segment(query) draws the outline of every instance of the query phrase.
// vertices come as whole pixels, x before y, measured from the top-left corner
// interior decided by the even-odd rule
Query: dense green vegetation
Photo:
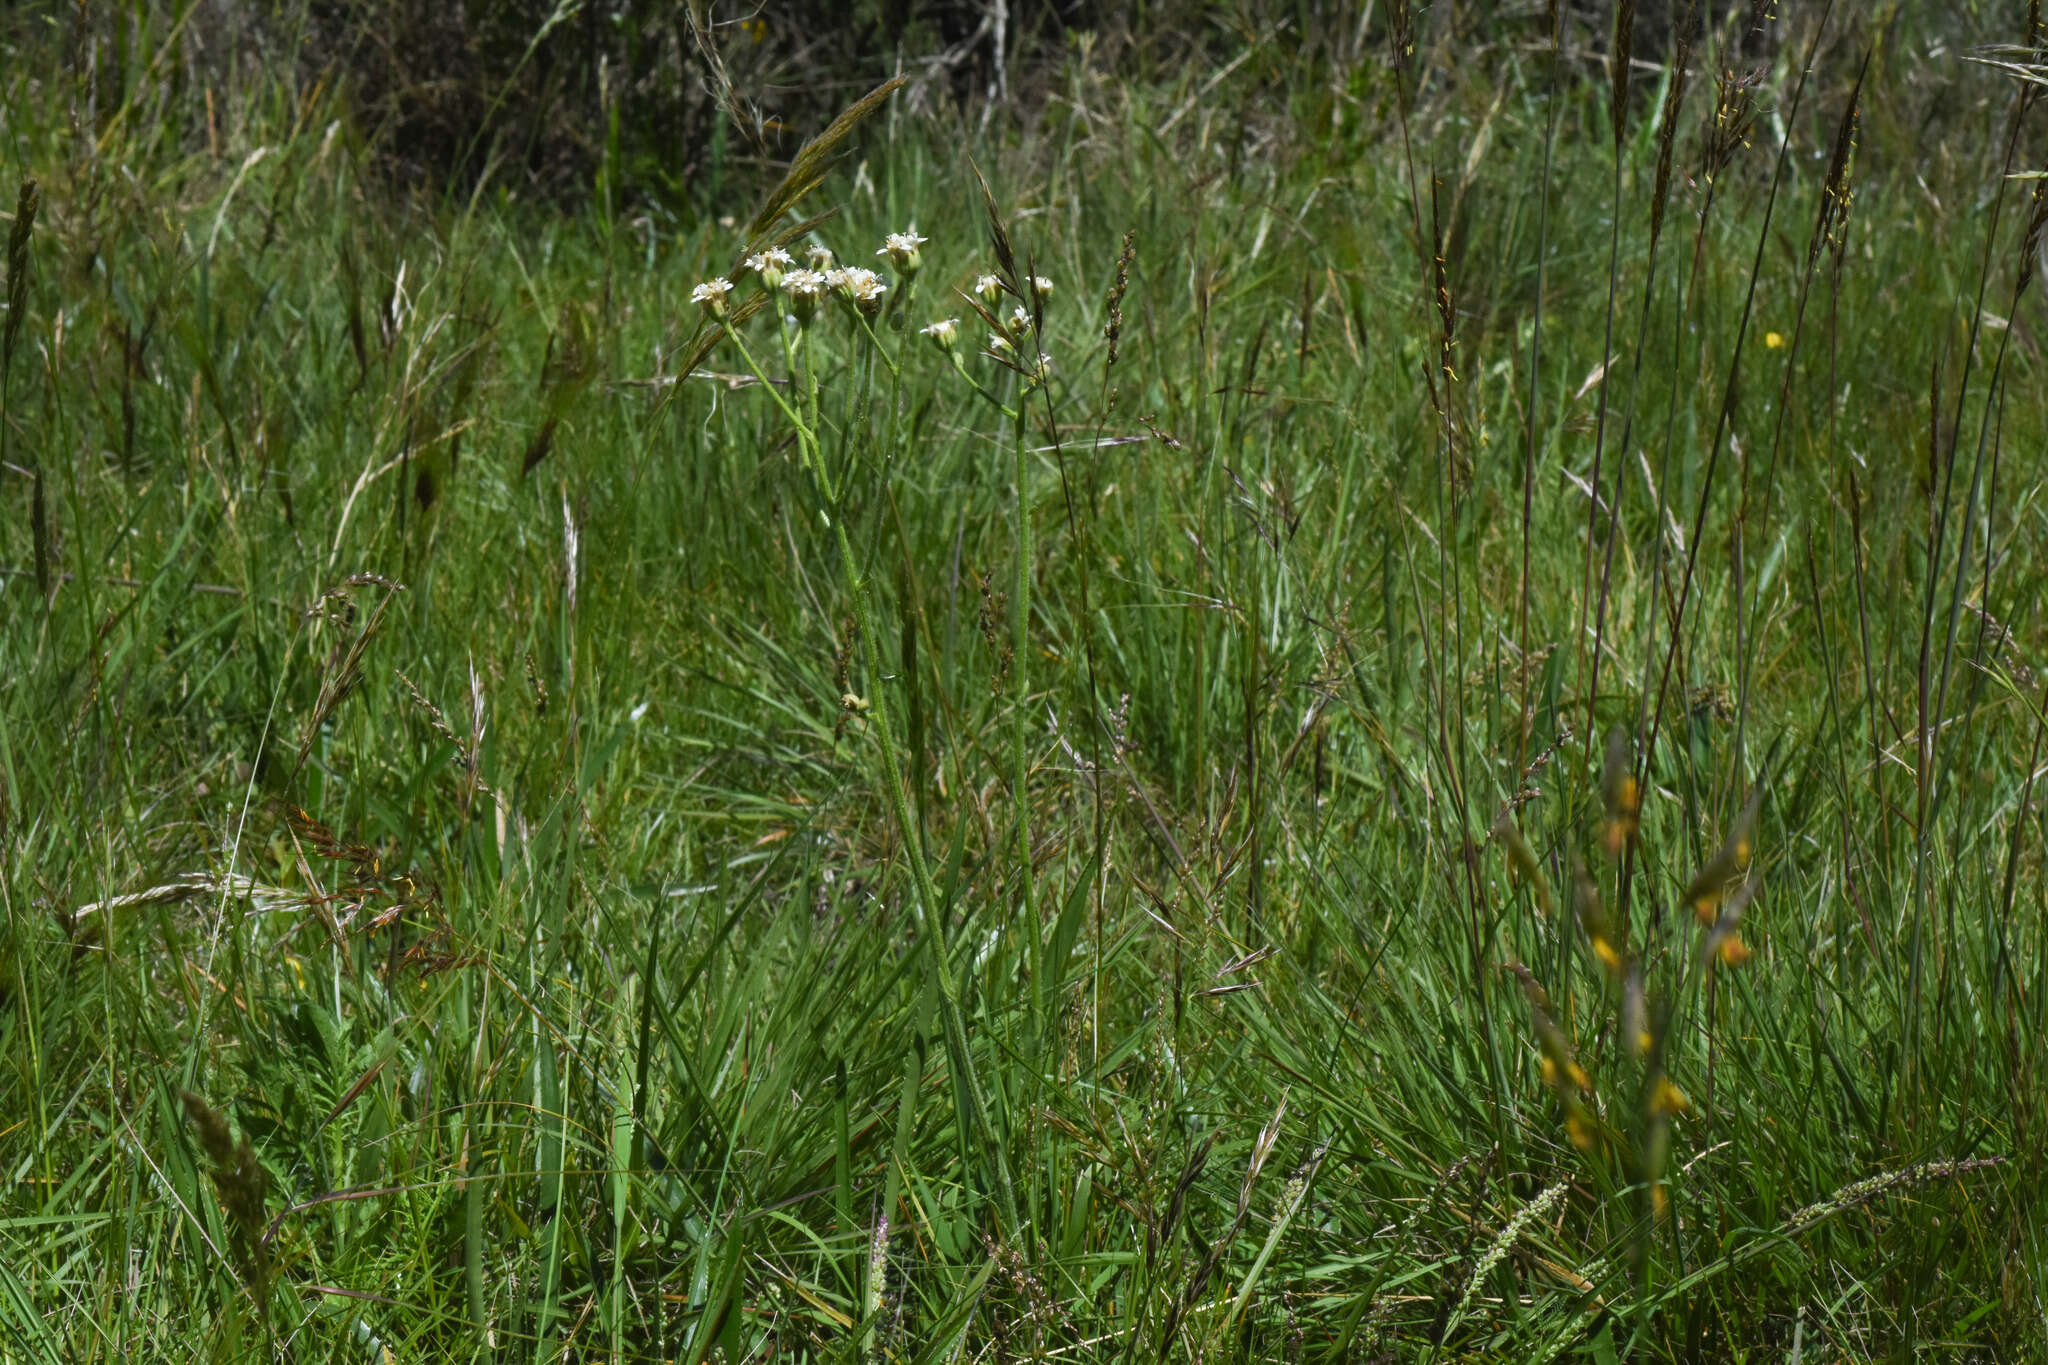
[[[0,1360],[2030,1360],[2048,1328],[2043,826],[2048,389],[2040,352],[2041,33],[2014,22],[1974,50],[1912,9],[1790,4],[1637,35],[1635,68],[1603,59],[1609,24],[1499,23],[1481,49],[1400,3],[1309,51],[1284,20],[1207,29],[1215,64],[1132,79],[1081,39],[992,116],[886,89],[798,156],[630,193],[603,157],[580,206],[462,161],[434,188],[393,170],[340,80],[238,58],[211,84],[182,21],[138,2],[113,45],[19,22],[1,79],[12,176],[0,446]],[[741,259],[824,244],[888,285],[873,317],[829,294],[804,328]],[[914,224],[921,269],[876,250]],[[692,291],[732,279],[714,320]]]

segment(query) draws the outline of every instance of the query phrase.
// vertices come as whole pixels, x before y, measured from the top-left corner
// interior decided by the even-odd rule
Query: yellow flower
[[[1786,339],[1781,333],[1774,331],[1768,331],[1765,335],[1764,341],[1767,348],[1773,350],[1782,349],[1786,344]]]
[[[1751,957],[1751,951],[1742,940],[1738,934],[1730,933],[1719,943],[1718,954],[1721,962],[1728,967],[1739,967]]]
[[[1654,1088],[1651,1105],[1653,1113],[1667,1117],[1690,1111],[1692,1106],[1688,1096],[1667,1077],[1660,1077]]]
[[[1583,1152],[1591,1152],[1595,1144],[1595,1133],[1590,1123],[1582,1115],[1574,1114],[1567,1118],[1566,1123],[1567,1134],[1574,1145]]]

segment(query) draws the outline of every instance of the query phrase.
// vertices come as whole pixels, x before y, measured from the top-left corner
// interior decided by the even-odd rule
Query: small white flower
[[[921,255],[919,249],[929,239],[916,233],[914,224],[908,231],[888,234],[881,249],[875,254],[887,256],[898,269],[906,275],[915,275],[921,264]]]
[[[974,287],[974,292],[990,305],[995,304],[1002,294],[1002,281],[994,274],[983,274],[977,278]]]
[[[1035,302],[1041,307],[1054,291],[1053,282],[1048,278],[1041,276],[1032,276],[1030,282]]]
[[[874,272],[862,270],[848,273],[860,276],[849,285],[855,305],[864,316],[873,319],[879,312],[883,295],[888,288]]]
[[[821,244],[813,244],[805,250],[806,261],[812,270],[821,272],[832,268],[836,262],[836,258],[831,250]]]
[[[782,282],[784,291],[789,295],[794,313],[800,325],[808,325],[827,289],[826,277],[818,271],[801,269],[787,273]]]
[[[919,330],[942,350],[951,351],[958,342],[958,318],[948,318],[935,321]]]
[[[988,344],[988,350],[990,354],[999,357],[1006,357],[1013,356],[1015,352],[1014,345],[1008,337],[998,332],[991,332]]]
[[[727,299],[734,287],[730,281],[721,277],[697,284],[692,290],[691,301],[701,306],[706,314],[714,318],[723,318],[726,313]]]
[[[793,259],[786,250],[776,247],[750,256],[744,262],[745,268],[757,274],[766,288],[772,290],[778,288],[784,275],[794,264]]]
[[[1021,338],[1028,333],[1031,327],[1031,319],[1022,306],[1016,306],[1005,323],[1005,329],[1012,338]]]
[[[844,267],[836,267],[822,271],[824,286],[827,290],[851,290],[852,284],[851,280],[852,272]]]

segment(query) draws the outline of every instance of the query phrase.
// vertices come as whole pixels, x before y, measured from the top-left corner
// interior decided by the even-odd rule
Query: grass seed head
[[[212,1177],[230,1226],[235,1257],[260,1306],[267,1303],[268,1266],[264,1243],[267,1179],[260,1160],[246,1137],[236,1141],[224,1116],[193,1091],[179,1090],[179,1098],[203,1150],[213,1163]]]
[[[1639,830],[1641,797],[1640,785],[1631,768],[1630,742],[1625,731],[1617,727],[1609,734],[1603,767],[1602,788],[1606,817],[1601,830],[1601,842],[1609,857],[1618,857]]]
[[[1103,335],[1107,343],[1107,364],[1112,367],[1117,363],[1123,319],[1123,301],[1128,288],[1130,267],[1135,257],[1135,229],[1128,229],[1124,235],[1112,284],[1105,300]]]

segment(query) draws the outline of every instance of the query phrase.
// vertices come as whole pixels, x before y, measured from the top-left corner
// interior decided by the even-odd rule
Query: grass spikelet
[[[1620,979],[1628,970],[1628,947],[1626,930],[1607,913],[1594,880],[1582,862],[1574,855],[1572,862],[1572,883],[1575,914],[1590,949],[1605,971],[1613,978]]]
[[[1740,148],[1748,145],[1756,117],[1756,96],[1765,74],[1761,68],[1744,72],[1725,70],[1718,79],[1713,116],[1704,133],[1702,152],[1702,178],[1710,185],[1715,183]]]
[[[1846,242],[1846,228],[1853,201],[1850,173],[1854,155],[1862,92],[1873,52],[1867,48],[1837,127],[1819,197],[1816,227],[1809,242],[1808,261],[1810,268],[1823,248],[1839,253]],[[2037,184],[2036,203],[2041,200]]]
[[[1755,826],[1763,792],[1760,785],[1745,803],[1717,852],[1698,871],[1687,885],[1682,898],[1703,924],[1712,924],[1720,912],[1724,900],[1742,880],[1752,861]]]
[[[1605,808],[1605,821],[1601,830],[1601,843],[1609,858],[1618,858],[1635,836],[1639,827],[1641,800],[1640,783],[1632,771],[1629,739],[1624,731],[1617,727],[1609,733],[1602,773],[1602,795]]]
[[[338,638],[324,662],[318,698],[306,717],[292,771],[295,775],[304,765],[324,725],[361,682],[363,660],[393,598],[404,586],[372,574],[357,574],[323,595],[305,615],[337,618],[345,628],[354,624],[355,610],[349,590],[359,587],[379,587],[384,592],[358,630]],[[342,611],[329,613],[334,604],[340,604]]]
[[[1558,1182],[1543,1190],[1510,1218],[1475,1264],[1456,1307],[1445,1326],[1445,1337],[1463,1321],[1474,1298],[1498,1266],[1506,1259],[1529,1232],[1547,1222],[1552,1212],[1570,1190],[1568,1182]]]
[[[1105,368],[1112,368],[1117,364],[1123,324],[1123,304],[1129,281],[1129,272],[1136,255],[1136,228],[1125,231],[1117,260],[1112,283],[1105,297],[1103,335],[1107,345]]]
[[[6,461],[13,424],[11,406],[11,376],[17,344],[28,309],[32,232],[40,200],[39,182],[29,177],[19,185],[15,215],[7,243],[7,287],[8,309],[4,330],[0,330],[0,465]],[[39,596],[48,603],[52,589],[47,504],[42,463],[38,457],[31,466],[31,536],[35,578]]]
[[[2015,312],[2019,302],[2031,284],[2039,266],[2044,229],[2048,229],[2048,167],[2044,167],[2035,181],[2030,200],[2030,211],[2018,254],[2012,298]]]
[[[840,150],[864,120],[880,109],[896,91],[908,83],[906,78],[899,76],[887,79],[842,111],[823,131],[802,146],[781,181],[769,193],[749,225],[748,236],[757,239],[822,182]]]
[[[178,1095],[201,1146],[213,1164],[211,1176],[228,1219],[234,1257],[260,1313],[267,1315],[269,1265],[264,1240],[267,1179],[259,1159],[247,1138],[235,1139],[225,1118],[194,1091],[180,1089]]]
[[[1551,889],[1535,853],[1508,812],[1504,811],[1495,824],[1493,833],[1505,850],[1515,876],[1529,887],[1542,914],[1547,918],[1554,916],[1555,910]]]
[[[1026,296],[1005,221],[980,166],[969,163],[979,190],[985,214],[990,246],[998,266],[1006,290],[1021,298]]]
[[[1634,0],[1618,0],[1608,56],[1612,133],[1618,156],[1625,140],[1629,101],[1633,34],[1636,8]]]

